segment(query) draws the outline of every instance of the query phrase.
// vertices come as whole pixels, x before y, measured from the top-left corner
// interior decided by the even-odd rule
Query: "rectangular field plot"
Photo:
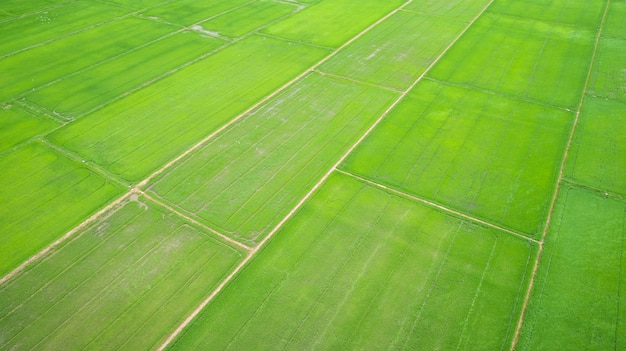
[[[622,200],[617,200],[576,188],[564,187],[558,201],[552,227],[547,235],[543,256],[523,326],[517,350],[556,350],[560,349],[583,350],[626,350],[626,285],[623,281],[626,276],[626,203]]]
[[[136,196],[121,208],[105,216],[58,249],[0,287],[0,348],[15,350],[52,349],[61,350],[108,349],[147,350],[163,341],[237,263],[242,259],[243,253],[211,238],[206,234],[163,209]]]
[[[0,90],[0,101],[4,101],[35,88],[124,53],[138,46],[162,36],[167,33],[174,31],[174,27],[148,20],[130,17],[117,20],[35,48],[15,54],[0,60],[0,74],[3,80]],[[80,55],[75,54],[80,49]]]
[[[78,120],[50,136],[52,141],[73,151],[129,181],[138,181],[190,147],[270,93],[301,73],[328,54],[327,50],[259,36],[253,36],[238,42],[145,88]]]
[[[467,22],[470,22],[489,2],[489,0],[449,0],[445,1],[437,0],[415,0],[407,5],[404,9],[426,14],[442,16]]]
[[[565,175],[577,182],[607,191],[615,192],[626,196],[626,103],[587,96],[584,104],[580,119],[568,158],[565,171]]]
[[[389,18],[375,28],[341,51],[329,61],[321,66],[321,70],[331,73],[403,90],[409,87],[443,51],[463,29],[465,25],[445,18],[428,16],[404,11],[400,11]]]
[[[154,17],[176,24],[183,26],[188,26],[230,11],[242,5],[251,2],[248,0],[175,0],[168,1],[143,12],[144,16]]]
[[[174,34],[144,45],[102,64],[95,66],[46,86],[26,95],[27,100],[45,108],[65,119],[71,119],[80,117],[92,110],[105,105],[147,82],[181,66],[219,47],[224,42],[217,39],[202,37],[193,31],[185,31]]]
[[[202,27],[206,30],[217,33],[220,35],[233,38],[242,36],[265,25],[269,24],[296,11],[299,8],[294,4],[282,3],[269,0],[263,0],[250,3],[207,21],[201,23]]]
[[[626,39],[620,39],[605,37],[600,40],[588,91],[592,95],[614,99],[626,102]]]
[[[383,2],[376,0],[363,0],[359,1],[349,0],[323,0],[284,20],[261,31],[262,32],[299,42],[328,47],[338,47],[405,2],[404,0],[388,0]]]
[[[363,349],[379,350],[396,349],[428,350],[473,349],[497,350],[508,347],[517,320],[536,247],[523,239],[474,225],[438,211],[368,186],[347,176],[335,173],[231,283],[207,307],[172,345],[171,349],[238,350],[247,348],[301,350],[315,349],[338,350]]]
[[[0,157],[0,234],[0,278],[64,234],[122,192],[122,188],[109,183],[105,179],[80,165],[38,143],[32,143]]]
[[[284,217],[341,156],[374,122],[397,97],[396,93],[357,84],[348,81],[325,78],[317,74],[313,74],[286,90],[230,129],[214,139],[193,155],[178,165],[151,188],[153,192],[202,219],[225,233],[249,244],[257,243]]]
[[[36,117],[15,106],[4,106],[0,105],[0,154],[19,144],[27,141],[33,137],[51,130],[59,125],[51,119],[40,117]]]
[[[595,31],[569,26],[485,13],[446,54],[430,72],[429,76],[442,80],[476,87],[554,105],[575,109],[581,97],[590,64],[594,46]]]
[[[2,41],[0,41],[0,58],[17,51],[25,49],[29,47],[85,28],[103,22],[130,12],[131,10],[94,1],[80,1],[78,2],[71,2],[44,12],[35,13],[28,16],[5,22],[0,22],[0,33],[2,33]]]
[[[444,85],[427,80],[421,82],[347,159],[341,167],[346,170],[376,181],[535,237],[539,237],[553,192],[573,115],[563,111],[472,90]]]
[[[523,1],[513,0],[497,0],[489,7],[488,11],[512,16],[529,18],[578,26],[583,26],[595,29],[599,28],[601,23],[601,19],[605,10],[606,0],[589,1],[587,0],[527,0]]]

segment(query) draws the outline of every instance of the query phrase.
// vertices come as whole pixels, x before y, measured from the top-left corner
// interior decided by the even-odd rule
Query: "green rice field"
[[[615,0],[5,0],[0,7],[0,350],[623,350],[626,345],[626,145],[626,1]]]

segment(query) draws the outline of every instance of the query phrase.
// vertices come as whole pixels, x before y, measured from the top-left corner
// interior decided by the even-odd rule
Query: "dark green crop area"
[[[0,350],[622,350],[626,343],[626,2],[617,0],[3,0],[0,9]]]

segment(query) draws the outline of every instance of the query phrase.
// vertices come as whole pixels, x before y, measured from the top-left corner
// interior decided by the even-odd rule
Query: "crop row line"
[[[587,90],[589,86],[601,36],[605,23],[610,5],[611,0],[607,0],[601,22],[595,40],[594,48],[588,69],[586,78],[583,90],[581,94],[575,116],[566,145],[564,154],[561,161],[559,172],[545,225],[543,231],[533,269],[524,301],[518,322],[511,345],[510,351],[515,349],[519,339],[524,320],[528,307],[541,260],[543,252],[545,240],[550,227],[556,204],[564,178],[565,166],[580,117]]]
[[[391,187],[381,184],[369,179],[362,177],[350,172],[337,168],[336,171],[360,181],[400,196],[438,209],[450,214],[460,217],[485,226],[505,232],[512,235],[534,243],[539,243],[539,241],[526,235],[498,225],[466,214],[447,207],[432,201],[406,193]]]
[[[403,93],[403,91],[395,88],[383,85],[367,82],[353,78],[337,74],[331,73],[317,69],[313,71],[322,75],[341,80],[349,81],[360,85],[364,85],[373,87],[386,90],[397,93]]]

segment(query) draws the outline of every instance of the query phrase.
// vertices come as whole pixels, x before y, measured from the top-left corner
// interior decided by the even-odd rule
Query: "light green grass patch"
[[[247,266],[198,317],[174,343],[172,349],[238,350],[245,349],[320,349],[335,350],[368,349],[384,350],[389,349],[499,349],[508,346],[519,312],[536,247],[522,239],[471,224],[438,211],[368,186],[344,175],[334,173],[325,184]]]
[[[406,10],[416,11],[420,13],[442,16],[467,22],[470,22],[489,2],[489,0],[449,0],[445,1],[437,0],[415,0],[405,7]]]
[[[130,10],[94,1],[81,1],[79,2],[71,2],[61,6],[6,22],[0,22],[0,32],[2,36],[0,43],[0,56],[4,56],[40,43],[66,35],[128,13]]]
[[[47,132],[58,126],[59,124],[50,119],[32,115],[14,105],[12,106],[0,106],[0,154],[15,146],[28,140],[36,136]]]
[[[97,350],[108,349],[142,350],[155,348],[176,328],[242,258],[243,253],[215,240],[171,213],[138,196],[118,210],[107,214],[52,254],[39,261],[25,272],[10,280],[0,288],[0,348],[13,350],[56,349],[74,350],[83,349]]]
[[[144,9],[160,5],[166,3],[170,2],[172,0],[105,0],[109,3],[114,3],[123,6],[132,8],[138,10]]]
[[[523,17],[578,26],[583,26],[595,29],[599,29],[607,0],[587,1],[589,0],[527,0],[523,1],[513,0],[497,0],[488,9],[488,11],[517,17]]]
[[[89,115],[82,118],[52,134],[50,140],[73,151],[129,181],[137,181],[144,178],[159,167],[183,152],[221,126],[308,68],[328,54],[326,50],[259,36],[253,36],[238,42],[178,72]]]
[[[588,92],[593,95],[615,99],[626,102],[626,40],[606,37],[600,40],[589,87]]]
[[[35,88],[124,53],[174,30],[174,27],[148,20],[130,17],[102,25],[30,50],[24,51],[0,60],[0,74],[3,80],[0,90],[0,102],[9,99]],[[81,55],[77,55],[77,48],[80,48]]]
[[[574,110],[578,105],[588,72],[594,47],[595,32],[585,29],[487,13],[482,16],[448,52],[429,73],[431,77],[441,80],[473,86],[567,108]]]
[[[250,0],[175,0],[165,2],[162,4],[151,8],[143,13],[146,16],[159,18],[168,22],[184,26],[188,26],[233,10],[242,5],[250,2]]]
[[[337,161],[341,156],[377,119],[399,94],[342,80],[329,79],[314,73],[302,80],[265,104],[259,109],[208,143],[196,153],[178,165],[152,187],[152,191],[205,221],[211,226],[249,244],[257,243],[289,212],[308,191]]]
[[[114,185],[81,165],[70,160],[39,143],[32,143],[9,153],[0,158],[0,231],[0,277],[4,275],[57,239],[122,192],[121,187]]]
[[[363,0],[359,1],[349,0],[325,0],[313,5],[294,15],[261,31],[265,33],[300,42],[329,47],[338,47],[405,2],[401,0],[388,0],[383,2],[376,0]]]
[[[249,3],[232,11],[201,23],[205,30],[219,33],[219,35],[230,37],[240,37],[263,26],[295,12],[297,8],[295,4],[282,3],[269,0],[262,0]]]
[[[611,199],[582,189],[565,186],[560,194],[551,228],[546,238],[545,247],[517,350],[554,350],[561,349],[584,350],[622,350],[626,348],[626,322],[623,318],[626,314],[626,285],[622,281],[626,275],[626,260],[624,256],[626,249],[626,203],[622,200]]]
[[[400,11],[389,18],[375,28],[341,51],[329,61],[321,66],[321,70],[371,83],[379,84],[403,90],[409,87],[427,68],[434,60],[464,28],[464,24],[439,17],[428,16],[404,11]]]
[[[552,196],[573,115],[563,111],[473,90],[443,85],[427,80],[420,83],[382,122],[343,164],[342,168],[409,193],[453,208],[535,237],[539,237]]]
[[[607,191],[616,192],[626,196],[626,104],[619,102],[602,98],[587,97],[584,104],[580,119],[568,158],[565,171],[565,175],[577,182]]]
[[[620,1],[612,0],[610,4],[604,27],[602,33],[604,36],[608,36],[626,39],[626,30],[624,30],[624,23],[626,23],[626,1]]]
[[[185,31],[166,37],[136,48],[105,63],[95,66],[51,84],[26,95],[27,100],[44,107],[56,114],[68,119],[78,118],[95,109],[110,103],[124,94],[159,76],[166,75],[168,71],[178,69],[183,65],[219,47],[223,42],[213,38],[204,38],[192,31]]]

